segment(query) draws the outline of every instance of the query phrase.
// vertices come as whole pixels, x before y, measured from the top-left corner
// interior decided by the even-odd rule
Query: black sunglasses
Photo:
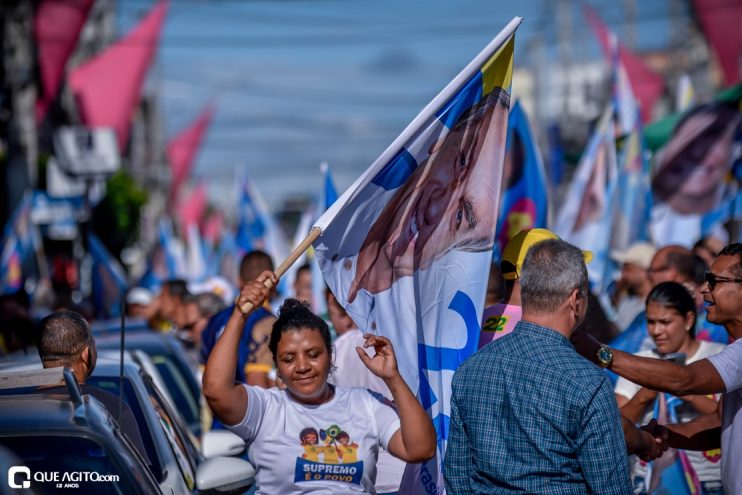
[[[728,277],[720,276],[708,271],[706,271],[704,279],[705,282],[708,283],[710,289],[713,291],[717,283],[742,283],[742,279],[738,278],[732,278]]]

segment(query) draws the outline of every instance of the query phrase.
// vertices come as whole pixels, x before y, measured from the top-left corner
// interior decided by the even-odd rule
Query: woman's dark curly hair
[[[295,330],[305,328],[319,331],[329,355],[332,356],[332,348],[331,335],[328,326],[324,320],[312,312],[306,302],[291,298],[285,300],[279,310],[279,314],[278,319],[274,322],[270,338],[269,347],[275,363],[277,363],[277,347],[283,333],[290,330]]]

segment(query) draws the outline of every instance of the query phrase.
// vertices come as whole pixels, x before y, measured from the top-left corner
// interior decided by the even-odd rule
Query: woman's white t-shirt
[[[709,451],[686,451],[687,456],[695,471],[700,481],[717,481],[721,479],[720,466],[720,449]],[[721,352],[726,347],[722,344],[699,341],[700,346],[694,355],[686,359],[686,365]],[[615,387],[615,393],[630,400],[640,390],[640,386],[624,378],[620,377]],[[690,421],[700,414],[689,404],[685,403],[678,408],[678,420],[682,423]],[[632,477],[638,476],[646,477],[646,463],[635,457],[632,469]],[[653,409],[649,406],[642,419],[642,424],[646,424],[653,416]],[[638,352],[636,356],[658,358],[657,354],[652,350]]]
[[[316,406],[304,405],[292,399],[285,390],[260,388],[245,385],[249,405],[244,418],[239,424],[227,427],[248,443],[248,456],[256,471],[257,494],[356,493],[375,493],[374,486],[379,445],[386,448],[393,435],[400,427],[400,421],[392,403],[381,395],[364,389],[336,387],[334,397],[326,403]]]

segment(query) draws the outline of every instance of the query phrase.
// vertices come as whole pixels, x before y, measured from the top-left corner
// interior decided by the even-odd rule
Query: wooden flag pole
[[[307,236],[289,255],[278,267],[275,271],[275,275],[279,280],[285,273],[322,233],[320,227],[313,227]],[[241,311],[245,316],[253,309],[253,305],[248,302],[239,307]],[[264,283],[267,288],[272,288],[273,284],[271,280],[266,280]]]

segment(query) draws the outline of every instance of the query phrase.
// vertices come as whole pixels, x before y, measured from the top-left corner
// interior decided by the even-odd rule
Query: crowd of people
[[[740,408],[742,404],[742,328],[742,244],[699,243],[695,249],[639,243],[612,256],[622,266],[610,297],[596,298],[590,291],[587,267],[593,255],[569,244],[547,229],[529,229],[512,238],[491,273],[478,350],[455,372],[452,384],[450,429],[443,457],[443,474],[447,493],[652,493],[657,487],[647,463],[673,455],[682,459],[701,494],[742,493]],[[255,468],[257,493],[302,493],[314,490],[331,492],[354,483],[365,493],[399,493],[406,465],[435,457],[438,437],[429,417],[398,371],[393,342],[379,335],[363,333],[328,288],[324,294],[327,314],[317,315],[310,310],[312,272],[308,265],[298,269],[294,285],[295,298],[278,299],[272,257],[260,250],[245,254],[239,266],[239,293],[220,280],[194,285],[178,279],[165,282],[157,295],[138,287],[127,293],[127,316],[146,321],[153,332],[175,331],[202,366],[204,394],[212,417],[210,429],[229,429],[247,442],[247,456]],[[95,342],[87,320],[74,311],[55,311],[37,324],[38,352],[45,367],[70,366],[82,385],[96,365]],[[114,408],[118,401],[88,386],[82,390]],[[125,435],[141,449],[135,426],[122,424]]]

